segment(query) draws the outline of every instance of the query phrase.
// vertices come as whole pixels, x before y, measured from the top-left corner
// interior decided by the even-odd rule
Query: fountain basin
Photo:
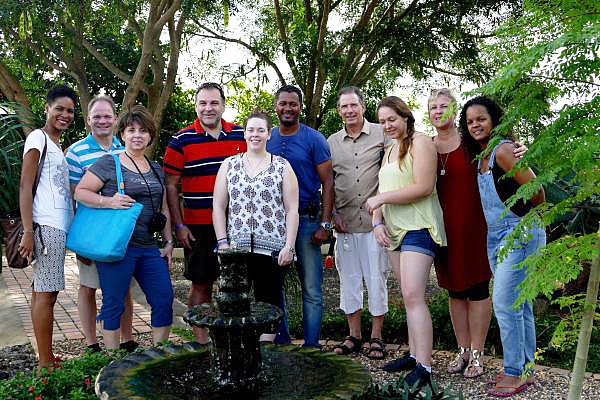
[[[210,359],[210,346],[192,342],[181,345],[170,345],[159,348],[153,348],[140,353],[134,353],[103,368],[97,378],[95,387],[97,396],[101,399],[123,400],[127,399],[204,400],[264,400],[351,399],[360,396],[366,392],[371,380],[369,372],[359,364],[353,362],[351,358],[314,349],[305,349],[291,345],[286,346],[269,344],[261,344],[262,365],[262,385],[251,392],[230,393],[221,391],[211,378]]]

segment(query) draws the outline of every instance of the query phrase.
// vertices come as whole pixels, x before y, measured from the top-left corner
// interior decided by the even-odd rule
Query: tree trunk
[[[24,109],[19,109],[15,110],[22,123],[26,124],[22,128],[25,134],[27,134],[33,129],[27,125],[28,117],[27,113],[31,113],[31,109],[29,103],[28,98],[23,88],[15,77],[5,64],[0,61],[0,90],[6,97],[8,101],[17,103]]]
[[[600,281],[600,229],[597,234],[598,236],[596,244],[596,254],[592,262],[588,283],[585,303],[585,307],[581,324],[574,364],[569,387],[568,400],[576,400],[581,398],[582,386],[585,374],[590,341],[593,325],[594,317],[598,302],[598,292]]]

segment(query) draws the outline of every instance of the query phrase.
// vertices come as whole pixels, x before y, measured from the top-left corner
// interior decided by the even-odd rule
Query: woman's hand
[[[383,223],[378,225],[373,229],[373,230],[377,243],[382,247],[383,247],[387,248],[390,244],[389,232],[388,232],[386,227]]]
[[[520,160],[521,159],[522,159],[525,154],[528,150],[528,148],[526,145],[515,142],[514,145],[513,153],[516,158]]]
[[[117,192],[111,197],[103,196],[102,204],[98,205],[102,208],[123,209],[127,209],[131,207],[135,202],[135,200],[129,196],[121,194]]]
[[[18,247],[18,251],[21,256],[25,258],[31,258],[33,254],[34,239],[33,238],[33,231],[24,232]]]
[[[369,213],[372,215],[375,210],[379,208],[383,205],[383,201],[381,199],[380,195],[376,195],[376,196],[371,197],[367,200],[365,204]]]
[[[169,269],[172,265],[172,254],[174,247],[173,243],[171,242],[170,244],[168,241],[164,247],[160,249],[160,257],[165,258]]]
[[[231,247],[229,243],[230,242],[225,241],[218,243],[218,247],[216,248],[219,250],[232,248]]]
[[[292,248],[286,245],[280,250],[278,258],[278,265],[281,266],[286,266],[292,263],[292,262],[294,258],[294,252]]]

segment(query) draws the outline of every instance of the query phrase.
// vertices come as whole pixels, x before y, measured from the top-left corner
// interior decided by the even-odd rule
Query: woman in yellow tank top
[[[418,382],[419,387],[430,383],[432,347],[432,325],[431,318],[425,299],[425,289],[436,250],[446,244],[442,212],[435,188],[437,164],[437,151],[431,138],[414,130],[414,117],[405,103],[398,97],[390,96],[382,99],[378,106],[378,117],[385,133],[396,141],[385,155],[379,175],[379,193],[367,200],[366,205],[373,216],[374,234],[379,244],[389,249],[389,257],[396,279],[400,282],[407,315],[410,353],[385,365],[384,370],[391,371],[412,370],[404,379],[411,386]]]

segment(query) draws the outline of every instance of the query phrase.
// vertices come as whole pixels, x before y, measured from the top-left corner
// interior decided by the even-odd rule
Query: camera
[[[152,216],[149,223],[149,231],[152,233],[156,233],[161,232],[164,228],[166,224],[167,219],[165,215],[161,212],[157,212],[152,215]]]

